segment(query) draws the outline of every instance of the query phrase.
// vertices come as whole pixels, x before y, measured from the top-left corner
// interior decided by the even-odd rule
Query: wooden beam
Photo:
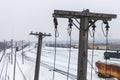
[[[112,20],[110,19],[118,17],[114,14],[109,14],[97,13],[89,12],[88,8],[87,10],[85,10],[81,12],[76,11],[72,11],[58,10],[54,10],[53,17],[54,17],[58,18],[56,17],[61,18],[78,18],[79,19],[84,16],[85,17],[87,17],[91,19],[104,20]]]

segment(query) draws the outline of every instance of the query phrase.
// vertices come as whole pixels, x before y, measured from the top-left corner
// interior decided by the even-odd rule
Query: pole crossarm
[[[109,21],[113,18],[116,18],[118,16],[114,14],[109,14],[97,13],[89,12],[89,9],[85,9],[87,10],[83,10],[82,12],[75,11],[71,11],[59,10],[54,10],[53,17],[54,17],[58,18],[56,17],[61,18],[76,18],[80,19],[82,17],[87,17],[91,19],[104,20],[108,20],[106,21],[110,20]]]
[[[47,36],[51,36],[50,32],[49,34],[39,32],[38,34],[37,32],[35,33],[31,32],[30,35],[38,35]]]

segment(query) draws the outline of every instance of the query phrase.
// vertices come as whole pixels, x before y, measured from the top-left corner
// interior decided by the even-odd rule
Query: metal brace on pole
[[[43,37],[47,36],[51,36],[51,34],[48,34],[44,33],[44,34],[40,32],[38,33],[32,33],[31,31],[30,35],[33,35],[38,36],[38,42],[37,53],[36,62],[35,71],[34,80],[39,80],[39,75],[40,65],[41,57],[41,53],[42,41]]]

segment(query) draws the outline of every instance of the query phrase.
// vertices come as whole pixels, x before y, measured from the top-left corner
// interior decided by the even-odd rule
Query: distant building
[[[99,49],[99,47],[97,46],[88,46],[88,49]]]
[[[0,51],[4,49],[4,43],[2,42],[0,42]]]

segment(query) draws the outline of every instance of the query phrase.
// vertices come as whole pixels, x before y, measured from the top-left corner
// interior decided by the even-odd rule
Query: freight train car
[[[25,45],[18,46],[16,47],[16,51],[19,51],[27,47],[29,45],[27,44],[23,44]]]
[[[118,50],[117,52],[104,52],[104,59],[116,58],[120,58],[120,54]]]
[[[98,76],[101,77],[113,77],[118,79],[119,80],[120,80],[120,65],[116,64],[107,64],[103,62],[98,61],[97,60],[96,65],[98,69]]]

